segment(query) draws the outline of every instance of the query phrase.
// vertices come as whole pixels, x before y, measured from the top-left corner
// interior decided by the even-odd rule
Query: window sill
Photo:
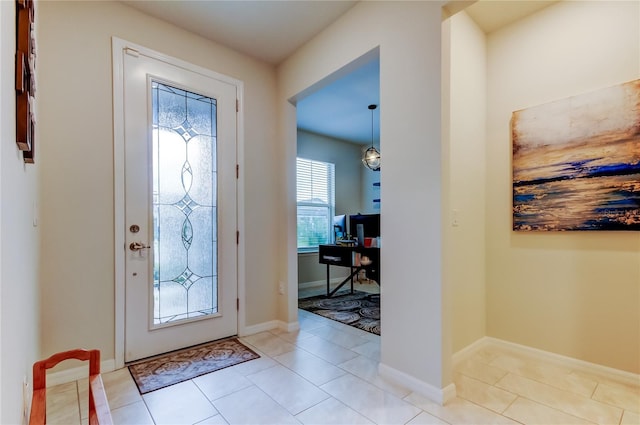
[[[318,250],[314,250],[312,251],[308,251],[298,252],[298,256],[314,256],[318,255]]]

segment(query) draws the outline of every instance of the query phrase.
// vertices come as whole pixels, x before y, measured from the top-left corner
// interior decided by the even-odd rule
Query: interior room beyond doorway
[[[327,77],[328,83],[297,101],[297,148],[298,168],[297,172],[298,230],[298,299],[328,294],[327,279],[332,291],[353,272],[353,290],[367,293],[380,294],[379,278],[363,269],[359,270],[343,265],[329,264],[320,260],[318,245],[336,244],[341,239],[351,239],[357,241],[357,228],[349,229],[349,217],[359,214],[377,216],[379,221],[381,198],[381,172],[369,169],[362,163],[363,153],[372,146],[380,150],[379,126],[380,120],[379,89],[379,52],[373,51],[348,66],[351,70],[338,78]],[[306,202],[318,201],[326,197],[330,205],[325,216],[329,227],[322,227],[321,232],[314,222],[312,235],[305,235],[305,226],[311,226],[312,218],[304,217]],[[305,169],[299,164],[308,162],[314,167],[314,174],[305,176]],[[367,234],[367,244],[376,246],[381,239],[378,234],[371,237]],[[304,193],[302,186],[309,183],[308,178],[313,180],[313,193]],[[316,171],[322,167],[332,167],[325,175],[330,175],[328,188],[324,180],[325,173]],[[350,281],[339,289],[334,295],[351,291]],[[345,228],[334,227],[335,220],[344,216]],[[360,266],[360,254],[354,252],[354,265]],[[371,110],[368,105],[376,105]],[[359,244],[364,245],[364,237]]]

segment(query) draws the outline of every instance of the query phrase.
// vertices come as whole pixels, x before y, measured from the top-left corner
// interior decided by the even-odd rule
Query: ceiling
[[[526,0],[509,1],[487,0],[481,0],[464,9],[468,14],[484,32],[488,34],[509,24],[517,20],[534,13],[553,4],[558,2],[558,0],[551,1],[537,0],[530,1]]]
[[[288,1],[268,0],[251,1],[247,0],[181,0],[128,0],[122,2],[149,15],[156,17],[247,55],[274,65],[279,64],[355,5],[359,1],[325,0]],[[349,73],[297,101],[298,125],[301,129],[361,144],[371,143],[371,113],[367,105],[379,103],[379,58],[376,56]],[[557,1],[497,0],[481,0],[464,9],[485,33],[489,33],[510,23],[550,5]],[[378,145],[379,113],[383,106],[374,111],[374,139]]]
[[[376,108],[373,113],[368,109],[369,105],[379,105],[380,94],[379,85],[379,56],[374,57],[353,71],[297,102],[297,120],[298,128],[304,130],[360,144],[370,144],[372,140],[372,117],[374,121],[373,126],[375,145],[379,147],[379,116],[381,107]]]
[[[156,17],[250,56],[275,65],[283,61],[301,46],[319,33],[357,3],[357,1],[332,0],[294,1],[260,0],[256,1],[244,0],[129,0],[121,2],[150,15]]]

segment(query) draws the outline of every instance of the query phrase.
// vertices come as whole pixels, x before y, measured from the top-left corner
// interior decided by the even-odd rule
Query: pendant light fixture
[[[366,150],[363,155],[362,161],[365,166],[370,169],[374,171],[380,171],[380,160],[381,156],[379,151],[374,147],[374,111],[377,107],[377,105],[373,104],[368,106],[368,109],[371,110],[371,126],[372,130],[371,139],[371,147]]]

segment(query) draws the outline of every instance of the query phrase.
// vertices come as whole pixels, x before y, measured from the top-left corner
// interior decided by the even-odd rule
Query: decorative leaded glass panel
[[[218,313],[217,277],[217,216],[216,163],[216,103],[214,99],[170,86],[156,81],[152,81],[153,131],[152,157],[153,169],[154,293],[154,325]]]

